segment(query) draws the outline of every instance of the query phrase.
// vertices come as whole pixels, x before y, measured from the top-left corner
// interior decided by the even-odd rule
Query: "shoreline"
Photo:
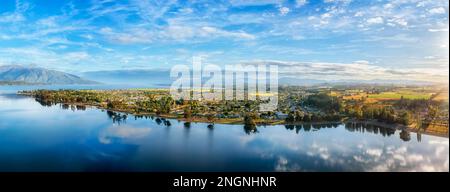
[[[421,130],[403,125],[399,124],[391,124],[380,122],[376,120],[364,120],[344,119],[340,121],[332,121],[310,122],[296,122],[288,123],[284,120],[255,120],[256,126],[264,126],[287,125],[303,125],[307,124],[314,125],[337,124],[358,123],[360,124],[373,125],[394,130],[405,130],[414,133],[419,133],[427,135],[436,136],[445,138],[449,138],[449,135],[435,133],[429,132],[420,132]],[[124,113],[128,115],[139,116],[151,116],[159,118],[164,118],[186,122],[197,123],[213,124],[236,125],[245,125],[244,120],[240,118],[221,118],[211,121],[204,117],[193,117],[188,119],[176,114],[159,114],[148,112],[144,113],[140,113],[132,112],[126,110],[120,109],[111,109],[103,107],[99,105],[83,103],[78,103],[56,103],[59,104],[82,106],[97,109],[115,112]],[[35,98],[31,95],[19,93],[15,94],[25,96],[32,98]]]

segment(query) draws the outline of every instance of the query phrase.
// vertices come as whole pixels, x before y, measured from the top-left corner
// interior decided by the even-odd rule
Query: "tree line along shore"
[[[280,87],[278,96],[279,100],[277,111],[259,112],[259,106],[263,101],[234,100],[230,101],[190,101],[181,99],[175,100],[170,94],[168,89],[143,89],[121,90],[44,90],[22,91],[18,94],[30,96],[43,105],[65,104],[79,106],[93,106],[103,109],[127,113],[135,115],[151,115],[182,120],[188,122],[199,122],[227,124],[242,124],[250,129],[259,125],[272,125],[281,124],[292,125],[304,123],[349,122],[368,122],[398,129],[404,129],[448,137],[448,99],[438,99],[443,92],[437,89],[424,91],[424,89],[414,97],[410,94],[418,88],[406,88],[410,95],[405,94],[405,88],[392,87],[364,88],[358,87],[348,88],[328,88]],[[389,99],[379,95],[394,95],[395,91],[404,95]]]

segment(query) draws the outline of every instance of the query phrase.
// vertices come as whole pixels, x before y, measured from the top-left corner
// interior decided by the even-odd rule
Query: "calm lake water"
[[[241,125],[215,125],[212,129],[203,123],[192,123],[190,127],[176,120],[169,120],[171,125],[167,127],[167,121],[155,118],[139,118],[129,115],[125,118],[121,115],[93,108],[87,109],[57,105],[49,107],[43,106],[31,98],[15,95],[16,90],[31,89],[36,87],[0,87],[0,171],[449,171],[449,139],[445,138],[391,130],[377,127],[351,126],[338,124],[322,126],[305,125],[301,126],[276,126],[258,127],[257,132],[246,130]]]

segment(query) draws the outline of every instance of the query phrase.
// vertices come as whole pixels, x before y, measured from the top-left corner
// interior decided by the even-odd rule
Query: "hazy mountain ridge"
[[[157,85],[170,86],[174,79],[170,79],[170,70],[166,69],[150,69],[116,70],[110,70],[85,72],[78,76],[71,74],[53,70],[50,70],[38,67],[32,67],[17,65],[5,65],[0,67],[0,81],[2,85],[15,84],[96,84],[99,82],[103,82],[109,84],[131,84],[139,86],[140,85]],[[364,84],[373,85],[432,85],[435,83],[423,81],[403,80],[385,80],[381,79],[367,80],[330,80],[308,79],[289,77],[284,77],[281,73],[278,81],[279,85],[308,86],[346,85],[360,85]]]
[[[422,85],[420,86],[429,85],[433,85],[437,83],[435,83],[426,81],[406,80],[387,80],[383,79],[363,80],[323,80],[309,79],[291,78],[283,77],[279,79],[279,84],[282,85],[308,86],[325,85]]]
[[[97,84],[98,82],[93,81],[81,78],[75,75],[54,70],[49,70],[44,68],[36,67],[32,67],[17,65],[5,65],[0,67],[0,81],[9,82],[22,82],[34,84]]]
[[[170,70],[166,69],[160,69],[156,70],[120,70],[102,71],[98,71],[86,72],[82,74],[82,77],[102,82],[112,83],[133,84],[137,85],[150,83],[159,84],[169,85],[174,81],[170,77]],[[381,79],[365,80],[331,80],[309,79],[296,78],[288,77],[284,77],[280,73],[278,84],[281,85],[307,86],[330,85],[360,85],[364,84],[377,85],[432,85],[436,83],[424,81],[404,80],[385,80]]]

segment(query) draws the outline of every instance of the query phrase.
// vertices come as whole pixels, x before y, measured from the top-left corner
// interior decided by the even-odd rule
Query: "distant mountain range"
[[[101,82],[116,84],[122,84],[145,85],[156,85],[169,86],[174,81],[170,79],[170,71],[166,69],[160,69],[158,70],[124,70],[102,71],[87,72],[82,74],[81,76],[90,79]],[[403,80],[385,80],[381,79],[367,80],[328,80],[308,79],[296,78],[284,77],[280,74],[278,85],[312,86],[325,85],[361,85],[365,84],[376,85],[431,85],[435,83],[425,81]]]
[[[307,79],[293,78],[283,77],[279,79],[279,84],[282,85],[308,86],[327,85],[419,85],[423,86],[428,85],[433,85],[436,83],[426,81],[408,80],[386,80],[382,79],[364,80],[325,80]]]
[[[96,84],[100,82],[108,84],[118,84],[138,86],[163,87],[169,87],[173,81],[170,77],[170,71],[166,69],[152,70],[121,70],[99,71],[86,72],[82,73],[78,76],[58,71],[45,69],[38,67],[32,67],[17,65],[8,65],[4,66],[0,66],[0,85],[21,84],[26,84],[30,85],[37,84]],[[368,80],[327,80],[307,79],[284,77],[280,73],[279,85],[311,86],[328,85],[360,85],[364,84],[379,85],[432,85],[433,82],[406,80],[384,80],[380,79]]]
[[[38,67],[33,67],[17,65],[5,65],[0,67],[0,79],[3,83],[1,84],[62,84],[97,84],[98,82],[93,81],[81,78],[75,75],[53,70],[50,70]]]

